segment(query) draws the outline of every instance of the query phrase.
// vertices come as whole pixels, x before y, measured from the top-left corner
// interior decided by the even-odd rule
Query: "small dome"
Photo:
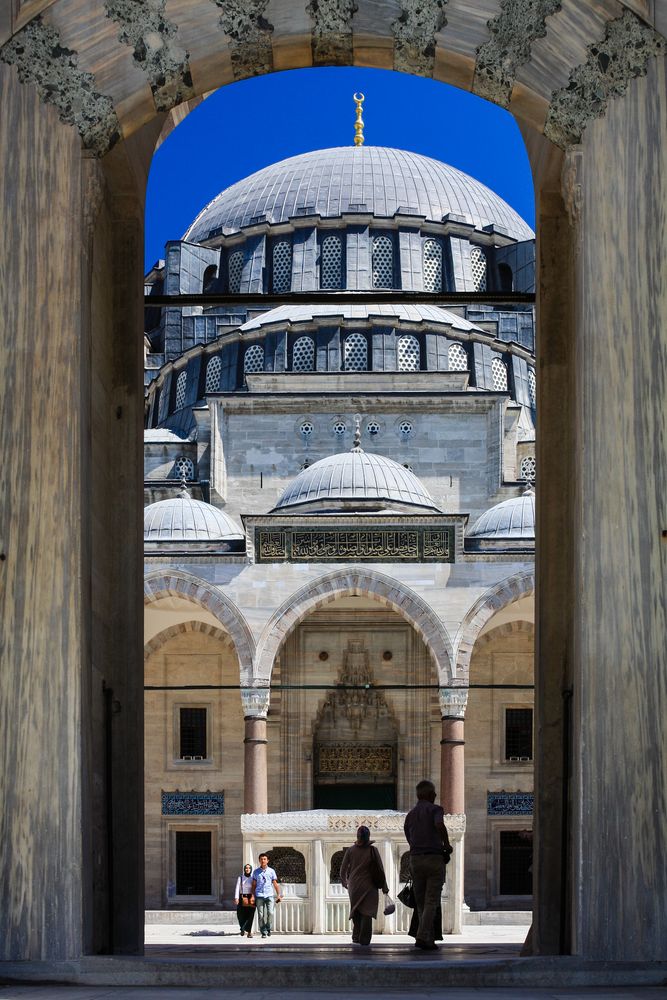
[[[186,493],[151,504],[144,509],[144,542],[243,541],[246,536],[228,516],[211,505],[194,499]]]
[[[503,539],[534,541],[535,535],[535,495],[533,490],[529,488],[521,496],[500,502],[481,515],[467,534],[467,538],[497,540]]]
[[[273,511],[278,511],[299,505],[316,503],[319,510],[331,510],[333,505],[356,506],[361,509],[372,507],[377,509],[379,502],[421,507],[440,512],[420,480],[409,470],[391,459],[378,455],[365,453],[360,447],[355,447],[350,451],[326,457],[301,472],[284,492]]]

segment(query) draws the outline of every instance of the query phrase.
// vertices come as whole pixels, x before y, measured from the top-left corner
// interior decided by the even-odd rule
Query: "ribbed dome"
[[[314,322],[319,319],[328,317],[365,322],[378,317],[389,322],[436,325],[450,327],[455,331],[467,333],[473,331],[482,332],[480,328],[454,313],[436,306],[420,304],[381,303],[375,304],[328,304],[319,303],[311,305],[280,305],[253,318],[240,327],[241,333],[250,333],[272,324],[279,324],[283,325]]]
[[[289,507],[317,502],[318,509],[330,509],[341,502],[348,508],[351,502],[358,502],[362,509],[370,505],[377,506],[379,501],[420,507],[435,511],[439,510],[419,479],[402,465],[385,457],[364,452],[361,448],[355,447],[350,451],[326,457],[301,472],[284,492],[273,511],[277,511]]]
[[[487,539],[514,539],[535,540],[535,495],[533,489],[528,489],[519,497],[513,498],[500,502],[481,515],[467,534],[468,538]]]
[[[243,540],[245,536],[234,522],[226,514],[209,504],[196,500],[185,494],[149,505],[144,510],[144,541],[149,542],[232,541]]]
[[[256,221],[279,223],[299,215],[320,215],[325,218],[334,218],[353,211],[391,219],[400,209],[403,214],[425,216],[427,220],[439,222],[448,214],[459,215],[479,229],[494,224],[518,240],[532,239],[534,235],[531,229],[509,205],[484,185],[466,174],[440,161],[411,152],[389,148],[366,146],[347,146],[305,153],[266,167],[223,191],[205,207],[182,238],[189,242],[199,242],[219,233],[234,233]]]

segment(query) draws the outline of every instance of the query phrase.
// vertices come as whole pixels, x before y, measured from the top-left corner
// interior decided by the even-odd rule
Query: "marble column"
[[[464,800],[464,720],[468,697],[468,688],[454,689],[441,688],[439,692],[442,721],[440,794],[441,802],[446,814],[464,814]]]
[[[245,726],[244,747],[244,812],[266,814],[268,810],[267,752],[267,732],[266,721],[270,699],[270,688],[243,688],[241,692]]]

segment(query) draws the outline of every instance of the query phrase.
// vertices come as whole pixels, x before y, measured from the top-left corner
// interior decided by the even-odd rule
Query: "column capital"
[[[456,688],[458,689],[446,688],[439,688],[440,711],[443,718],[449,718],[464,719],[468,700],[468,687]]]
[[[266,687],[260,688],[240,688],[242,704],[244,718],[251,718],[266,719],[268,712],[270,700],[270,688]]]

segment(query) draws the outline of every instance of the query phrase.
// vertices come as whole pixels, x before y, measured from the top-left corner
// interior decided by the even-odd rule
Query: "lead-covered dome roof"
[[[209,504],[193,499],[186,493],[147,506],[144,510],[144,542],[239,542],[244,540],[245,535],[228,515]]]
[[[530,487],[520,496],[500,502],[481,515],[467,533],[467,537],[471,539],[530,541],[535,539],[535,493]]]
[[[219,234],[232,234],[260,220],[276,224],[295,216],[316,215],[331,219],[350,212],[391,218],[397,213],[425,217],[428,221],[441,222],[444,216],[455,215],[479,229],[494,225],[520,241],[532,239],[534,235],[531,229],[507,203],[483,184],[466,174],[440,161],[409,151],[364,145],[339,147],[300,154],[264,168],[224,190],[204,208],[182,238],[196,244]]]

